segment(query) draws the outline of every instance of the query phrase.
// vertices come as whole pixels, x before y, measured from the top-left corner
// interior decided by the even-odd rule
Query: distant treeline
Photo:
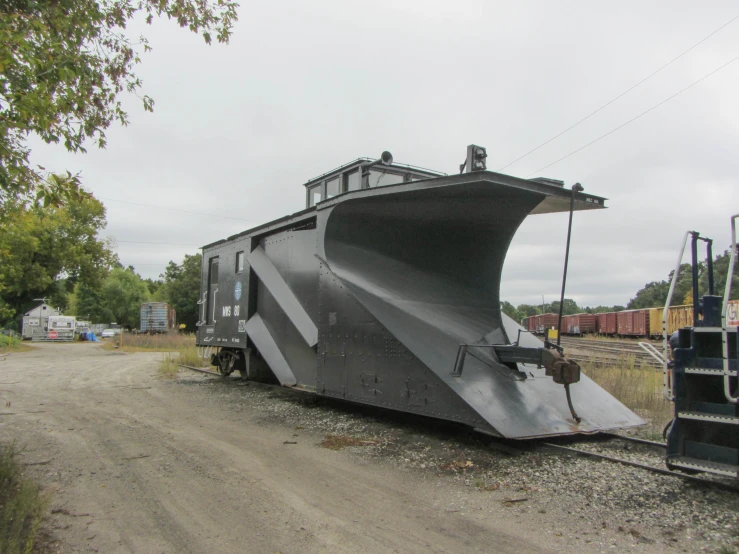
[[[171,261],[158,280],[144,279],[131,267],[123,267],[113,249],[115,242],[100,236],[107,224],[105,206],[89,193],[59,205],[41,202],[7,200],[0,204],[0,328],[20,329],[22,315],[43,300],[64,313],[97,323],[117,323],[129,328],[139,327],[140,303],[148,301],[166,301],[176,309],[178,322],[186,324],[186,329],[194,332],[197,319],[197,303],[199,294],[201,254],[186,255],[180,265]]]

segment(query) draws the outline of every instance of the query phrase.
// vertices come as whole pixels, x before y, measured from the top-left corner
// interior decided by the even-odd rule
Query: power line
[[[527,176],[527,178],[532,176],[552,166],[577,153],[606,137],[612,134],[657,108],[701,82],[736,61],[739,57],[737,56],[716,69],[705,75],[699,79],[655,105],[629,120],[588,143],[553,162],[535,171]]]
[[[253,220],[249,220],[216,214],[211,214],[191,211],[161,206],[157,206],[153,205],[110,198],[105,198],[97,196],[98,199],[108,201],[124,203],[139,206],[184,213],[219,219],[229,219],[252,224],[259,223]]]
[[[498,169],[495,171],[499,172],[510,166],[550,143],[568,132],[601,111],[645,82],[660,72],[727,26],[739,18],[739,15],[737,15],[692,46],[635,84],[594,111],[551,138],[533,149]]]

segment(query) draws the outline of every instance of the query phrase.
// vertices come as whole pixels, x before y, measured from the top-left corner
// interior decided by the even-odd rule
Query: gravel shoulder
[[[260,386],[183,372],[171,380],[161,379],[156,369],[162,354],[108,352],[95,344],[43,344],[33,351],[10,355],[0,366],[0,440],[16,440],[25,446],[24,463],[53,495],[47,524],[49,552],[369,552],[613,552],[716,551],[738,539],[739,495],[695,487],[676,478],[655,476],[641,470],[532,450],[515,457],[492,449],[490,441],[456,427],[317,400]]]

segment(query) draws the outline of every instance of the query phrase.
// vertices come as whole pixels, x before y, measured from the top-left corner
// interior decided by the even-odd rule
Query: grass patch
[[[12,352],[21,352],[33,350],[30,346],[24,344],[22,340],[16,337],[11,337],[4,335],[0,335],[0,354]]]
[[[611,358],[601,358],[593,357],[587,362],[582,363],[583,372],[634,412],[647,421],[647,425],[639,431],[640,435],[653,440],[661,439],[662,431],[665,426],[673,417],[673,404],[663,397],[663,374],[661,370],[637,362],[634,356],[623,356],[617,359]],[[572,391],[574,395],[576,390],[576,384]]]
[[[189,347],[195,348],[195,334],[186,334],[172,333],[152,335],[138,335],[127,333],[123,333],[111,338],[103,339],[103,348],[107,350],[112,350],[118,345],[120,349],[126,352],[153,352],[157,351],[164,352],[180,351]]]
[[[177,374],[179,370],[178,363],[179,365],[179,359],[177,354],[167,353],[164,358],[161,362],[159,368],[159,373],[164,377],[169,379],[174,378]]]
[[[5,554],[28,553],[32,552],[48,503],[49,498],[41,494],[40,487],[34,482],[24,476],[21,464],[17,459],[19,452],[14,443],[10,445],[0,445],[0,552]]]
[[[199,356],[197,347],[195,345],[195,339],[194,335],[187,335],[184,340],[169,342],[169,346],[164,357],[159,366],[159,371],[162,376],[167,378],[171,378],[175,377],[179,370],[179,365],[185,365],[195,367],[206,367],[210,366],[209,361],[204,359]],[[164,347],[156,346],[151,348],[147,348],[140,346],[131,346],[137,351],[156,351]],[[160,344],[168,344],[166,340],[162,340]],[[126,349],[124,341],[124,351]]]

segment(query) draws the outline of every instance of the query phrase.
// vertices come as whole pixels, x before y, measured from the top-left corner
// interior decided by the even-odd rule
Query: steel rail
[[[635,437],[631,437],[617,434],[618,433],[614,433],[602,432],[601,435],[630,442],[651,446],[663,448],[667,447],[666,443],[656,441],[652,441]]]
[[[555,449],[582,455],[588,457],[600,459],[646,470],[655,473],[674,477],[708,486],[739,493],[739,488],[719,481],[714,481],[672,471],[668,469],[659,468],[623,459],[566,446],[559,445],[547,442],[539,442],[538,444]],[[599,434],[612,439],[618,439],[654,447],[666,448],[666,444],[654,441],[604,432]],[[177,364],[179,367],[218,377],[223,377],[220,373],[181,364]],[[297,389],[264,383],[258,383],[262,386],[298,392],[304,392]]]
[[[615,463],[635,467],[659,474],[679,478],[684,480],[733,492],[739,493],[739,487],[725,483],[676,472],[668,469],[660,468],[641,463],[579,449],[550,443],[542,443],[544,446],[593,458],[601,459]]]
[[[191,370],[202,373],[219,377],[224,377],[222,374],[200,368],[196,368],[196,367],[179,364],[178,363],[178,367],[179,367]]]

